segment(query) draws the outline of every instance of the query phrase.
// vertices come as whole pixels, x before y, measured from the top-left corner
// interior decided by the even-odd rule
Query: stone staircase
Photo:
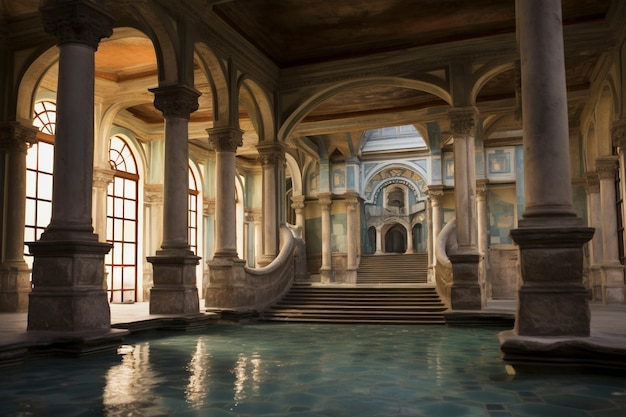
[[[418,284],[427,282],[428,266],[428,254],[424,253],[416,253],[412,254],[399,254],[367,255],[361,256],[360,263],[357,274],[357,284]]]
[[[432,285],[402,285],[384,286],[366,285],[348,286],[309,284],[294,284],[285,297],[260,315],[260,320],[271,321],[296,322],[362,323],[367,324],[445,324],[443,313],[446,309]]]

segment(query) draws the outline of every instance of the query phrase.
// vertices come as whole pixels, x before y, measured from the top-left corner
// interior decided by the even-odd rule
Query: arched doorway
[[[389,229],[385,235],[385,253],[405,253],[407,248],[406,247],[407,238],[406,229],[402,225],[396,224]]]

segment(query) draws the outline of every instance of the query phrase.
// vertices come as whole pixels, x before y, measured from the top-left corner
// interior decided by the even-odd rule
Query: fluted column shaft
[[[236,212],[235,189],[236,167],[236,148],[242,145],[242,131],[236,128],[227,127],[207,129],[210,141],[214,144],[216,151],[216,208],[215,217],[216,229],[214,258],[238,258],[236,246]]]

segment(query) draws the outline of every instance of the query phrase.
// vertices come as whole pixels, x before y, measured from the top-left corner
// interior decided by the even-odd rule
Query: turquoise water
[[[65,417],[118,416],[211,416],[329,416],[351,417],[390,416],[451,417],[460,416],[515,417],[626,417],[626,377],[577,375],[573,376],[508,376],[500,357],[496,330],[456,328],[432,326],[330,325],[258,323],[242,325],[215,325],[200,333],[186,334],[152,333],[150,338],[130,337],[115,355],[76,359],[62,358],[39,358],[21,365],[0,369],[0,416],[61,416]]]

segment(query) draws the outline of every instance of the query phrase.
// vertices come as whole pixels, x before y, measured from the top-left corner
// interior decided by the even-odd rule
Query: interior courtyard
[[[512,326],[498,336],[503,357],[522,371],[527,364],[559,362],[626,368],[625,236],[624,227],[626,184],[626,3],[618,0],[426,0],[415,2],[396,0],[177,0],[0,0],[0,325],[11,329],[0,350],[5,360],[27,357],[33,346],[71,342],[79,352],[119,345],[130,329],[117,325],[157,318],[176,328],[202,326],[218,317],[277,318],[276,304],[304,288],[314,291],[365,289],[370,300],[381,299],[387,287],[401,293],[427,288],[437,297],[442,320],[472,327],[506,318]],[[367,262],[380,266],[372,278],[365,277]],[[326,312],[325,321],[341,320],[338,312]]]

